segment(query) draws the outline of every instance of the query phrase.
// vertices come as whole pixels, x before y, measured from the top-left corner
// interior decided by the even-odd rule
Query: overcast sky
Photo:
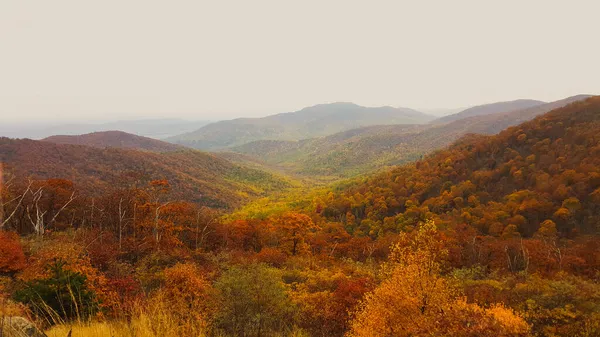
[[[450,108],[518,98],[553,100],[580,93],[600,94],[600,40],[599,1],[510,0],[496,1],[369,1],[285,0],[201,1],[104,0],[100,1],[64,0],[0,0],[0,121],[47,120],[81,121],[140,118],[177,117],[199,119],[220,119],[291,111],[319,103],[349,101],[368,106],[390,105],[417,108]]]

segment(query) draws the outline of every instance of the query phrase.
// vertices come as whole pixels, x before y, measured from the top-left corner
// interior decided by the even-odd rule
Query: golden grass
[[[156,337],[201,336],[205,336],[203,329],[189,325],[182,325],[175,319],[171,316],[164,313],[150,316],[148,313],[143,313],[128,321],[111,321],[87,323],[61,324],[53,327],[46,332],[49,337],[67,337],[69,331],[72,331],[71,337]]]
[[[155,302],[143,307],[139,307],[135,309],[130,319],[122,319],[92,322],[82,322],[64,323],[56,325],[49,329],[46,333],[49,337],[67,337],[71,330],[71,337],[163,337],[194,336],[205,336],[205,322],[201,321],[183,321],[172,313],[165,303]]]
[[[63,325],[55,326],[45,333],[50,337],[67,337],[72,328],[72,336],[86,336],[93,337],[116,336],[132,336],[129,334],[125,334],[121,327],[119,327],[111,323],[105,322],[102,323],[80,324],[70,325]]]

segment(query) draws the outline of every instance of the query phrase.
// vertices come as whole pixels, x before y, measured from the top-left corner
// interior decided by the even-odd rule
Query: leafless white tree
[[[22,204],[25,197],[31,190],[32,183],[30,180],[27,187],[24,192],[20,195],[6,202],[3,202],[2,195],[2,183],[0,179],[0,229],[3,229],[6,224],[11,220],[18,210]],[[8,205],[13,204],[11,203],[18,202],[13,208],[12,212],[6,217],[4,217],[5,213],[4,208]],[[5,188],[8,186],[4,184]],[[1,172],[1,167],[0,170]]]
[[[53,224],[62,211],[73,201],[75,200],[75,192],[72,193],[68,201],[56,212],[48,223],[45,223],[45,216],[48,210],[43,210],[40,205],[40,201],[43,195],[43,188],[40,188],[34,192],[30,190],[30,193],[32,193],[32,204],[27,206],[26,210],[27,210],[26,214],[31,223],[34,230],[37,235],[43,235],[47,226]]]

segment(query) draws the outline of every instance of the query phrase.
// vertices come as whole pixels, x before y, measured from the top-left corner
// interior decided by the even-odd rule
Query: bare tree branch
[[[33,182],[29,181],[29,185],[20,197],[16,197],[20,199],[19,200],[18,204],[16,205],[11,214],[0,223],[0,229],[4,227],[11,219],[14,216],[21,205],[26,195],[30,190],[32,183]],[[4,208],[4,204],[0,204],[0,207]]]

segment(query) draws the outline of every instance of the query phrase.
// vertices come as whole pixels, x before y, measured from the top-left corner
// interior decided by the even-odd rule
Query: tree
[[[433,222],[427,222],[419,227],[412,238],[403,235],[399,243],[393,246],[390,261],[385,267],[387,278],[372,292],[368,294],[356,313],[348,336],[429,336],[433,335],[454,336],[523,336],[528,334],[529,328],[525,321],[510,310],[500,306],[484,309],[475,304],[469,304],[462,299],[448,280],[441,275],[442,262],[448,252],[440,246],[442,243]]]
[[[194,263],[179,263],[174,266],[164,270],[164,279],[162,287],[157,292],[155,300],[165,303],[168,307],[173,315],[181,322],[186,325],[192,325],[196,327],[196,330],[206,330],[213,308],[213,290],[210,284],[205,278],[201,270]]]
[[[26,261],[24,253],[18,237],[15,233],[0,231],[0,274],[5,273],[11,274],[22,270],[25,266]]]
[[[292,212],[287,212],[275,220],[276,231],[281,234],[281,242],[290,246],[290,254],[295,255],[302,249],[308,235],[313,231],[319,228],[317,225],[315,225],[311,218],[306,215]]]
[[[253,264],[243,267],[235,267],[228,270],[217,280],[215,287],[219,293],[220,301],[219,310],[216,315],[216,327],[229,335],[242,336],[264,336],[274,332],[284,331],[288,327],[293,309],[281,279],[279,272],[275,269],[263,264]]]

